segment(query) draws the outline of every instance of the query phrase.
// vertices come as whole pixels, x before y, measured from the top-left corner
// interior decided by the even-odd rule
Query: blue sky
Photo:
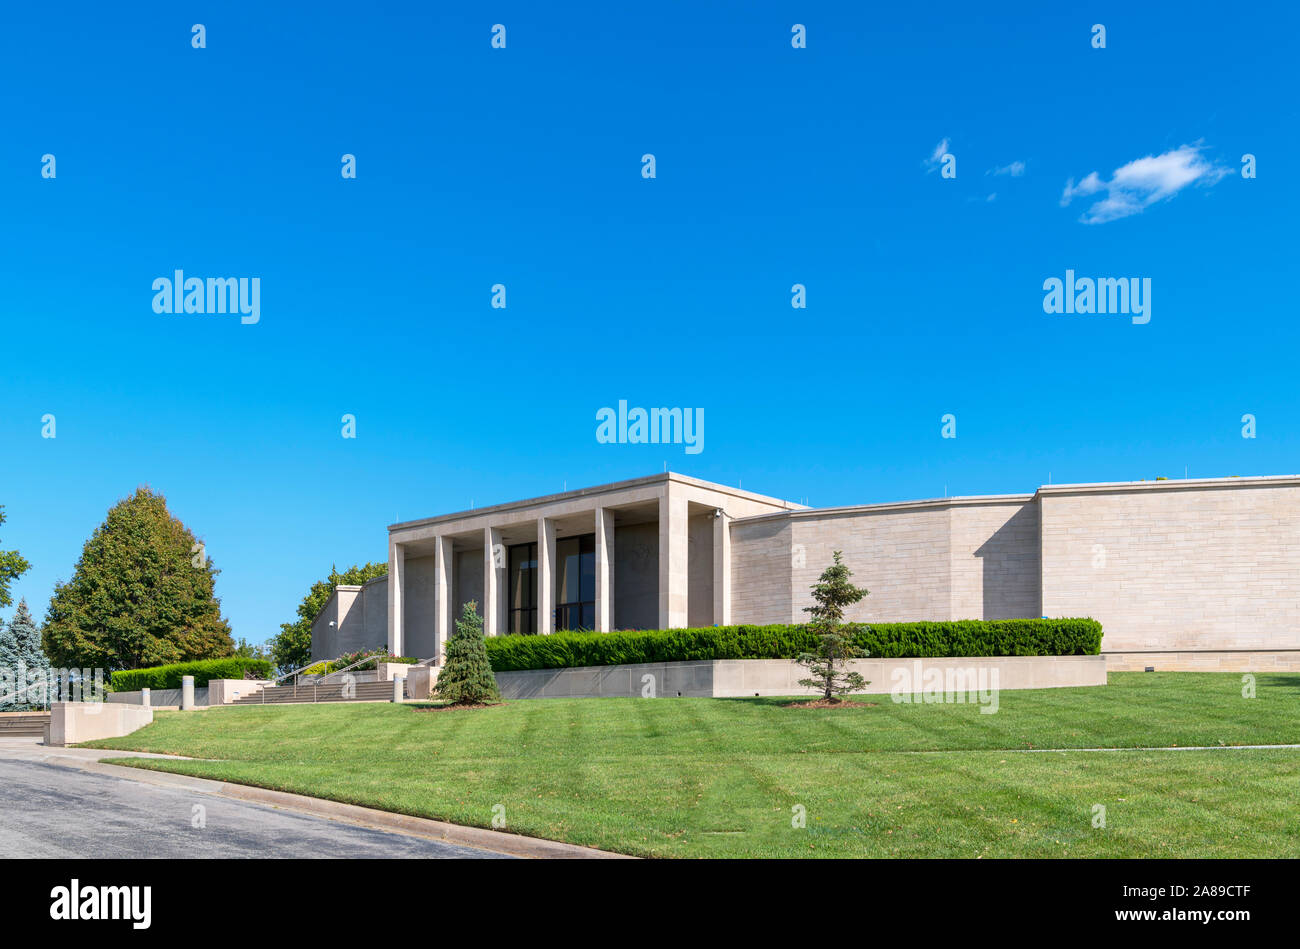
[[[670,469],[816,505],[1031,490],[1046,482],[1295,473],[1300,434],[1297,404],[1295,9],[1293,5],[942,3],[920,6],[837,3],[469,4],[450,2],[273,9],[262,3],[25,6],[7,10],[0,36],[3,358],[0,374],[0,544],[34,563],[15,588],[40,615],[110,505],[148,483],[206,543],[235,636],[266,640],[328,567],[385,558],[387,523]],[[179,269],[190,275],[260,277],[262,319],[153,313],[151,281]],[[1152,279],[1152,320],[1043,313],[1043,281],[1066,273]],[[595,412],[618,401],[704,409],[705,448],[597,443]],[[958,174],[948,180],[926,162],[946,140]],[[790,307],[792,284],[807,286],[807,309]],[[340,437],[342,414],[357,416],[357,439]],[[340,177],[342,154],[357,156],[356,180]],[[807,49],[791,48],[792,24],[807,26]],[[507,286],[507,309],[490,308],[494,283]],[[191,48],[191,24],[204,23],[208,47]],[[506,49],[490,48],[492,24],[506,25]],[[940,438],[943,414],[957,416],[957,438]],[[1240,437],[1244,413],[1257,416],[1257,438]],[[1240,176],[1244,153],[1256,155],[1258,178]],[[656,179],[641,177],[642,154],[656,155]],[[1093,23],[1106,25],[1106,49],[1091,47]],[[45,413],[56,416],[57,438],[40,437]],[[56,178],[40,176],[45,153],[56,155]],[[1089,192],[1061,205],[1069,181]]]

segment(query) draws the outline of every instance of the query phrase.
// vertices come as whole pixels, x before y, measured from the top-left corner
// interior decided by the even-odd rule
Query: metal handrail
[[[375,656],[364,657],[340,669],[335,670],[320,677],[316,680],[316,684],[322,683],[332,676],[345,672],[354,667],[366,663],[373,662],[378,663],[384,661],[387,654],[373,655]]]
[[[273,679],[269,680],[272,686],[291,676],[295,676],[311,666],[319,664],[326,660],[316,660]]]
[[[344,667],[322,675],[313,680],[313,702],[317,701],[317,687],[326,680],[335,675],[346,672],[356,666],[366,663],[373,662],[377,663],[385,660],[387,654],[379,654],[359,659]],[[272,686],[291,676],[295,676],[294,687],[298,688],[298,684],[296,676],[304,670],[329,660],[317,660],[269,681]],[[262,704],[265,704],[266,687],[261,690]]]

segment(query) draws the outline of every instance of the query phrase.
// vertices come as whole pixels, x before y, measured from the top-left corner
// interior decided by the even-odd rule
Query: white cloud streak
[[[1008,165],[992,169],[986,173],[997,176],[1001,176],[1005,175],[1013,177],[1022,177],[1026,168],[1025,162],[1017,160],[1012,162]]]
[[[1155,156],[1149,155],[1132,161],[1115,170],[1108,181],[1093,171],[1076,184],[1073,177],[1067,182],[1059,203],[1064,208],[1077,198],[1105,193],[1083,213],[1079,221],[1089,224],[1100,224],[1138,214],[1154,204],[1171,199],[1185,188],[1193,184],[1204,187],[1212,186],[1230,173],[1230,169],[1212,163],[1202,155],[1203,145],[1197,143],[1180,147]]]
[[[923,163],[928,173],[935,171],[941,164],[943,155],[950,152],[950,141],[946,136],[937,144],[930,157],[926,159]]]

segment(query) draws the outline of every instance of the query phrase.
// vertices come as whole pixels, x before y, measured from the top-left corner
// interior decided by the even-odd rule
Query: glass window
[[[559,540],[556,545],[556,566],[555,587],[557,604],[556,615],[556,630],[594,629],[595,601],[594,577],[595,573],[595,538],[593,533]]]
[[[509,620],[508,629],[510,633],[530,634],[537,632],[537,544],[512,545],[509,549],[508,573],[509,577]]]

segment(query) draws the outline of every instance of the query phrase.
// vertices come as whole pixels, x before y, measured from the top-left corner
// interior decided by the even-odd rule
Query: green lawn
[[[1002,692],[997,714],[981,714],[974,705],[904,705],[873,695],[874,707],[832,710],[790,709],[783,699],[598,699],[521,701],[481,710],[438,710],[380,704],[224,708],[196,714],[159,713],[154,724],[132,735],[91,745],[219,759],[184,762],[135,759],[136,765],[303,793],[470,825],[491,826],[494,805],[503,805],[508,830],[646,856],[1203,857],[1300,856],[1300,750],[1019,752],[1029,749],[1300,743],[1300,674],[1258,674],[1258,697],[1243,699],[1240,674],[1116,673],[1105,688]],[[1093,828],[1093,806],[1106,807],[1106,828]],[[806,811],[806,828],[791,827],[796,804]]]

